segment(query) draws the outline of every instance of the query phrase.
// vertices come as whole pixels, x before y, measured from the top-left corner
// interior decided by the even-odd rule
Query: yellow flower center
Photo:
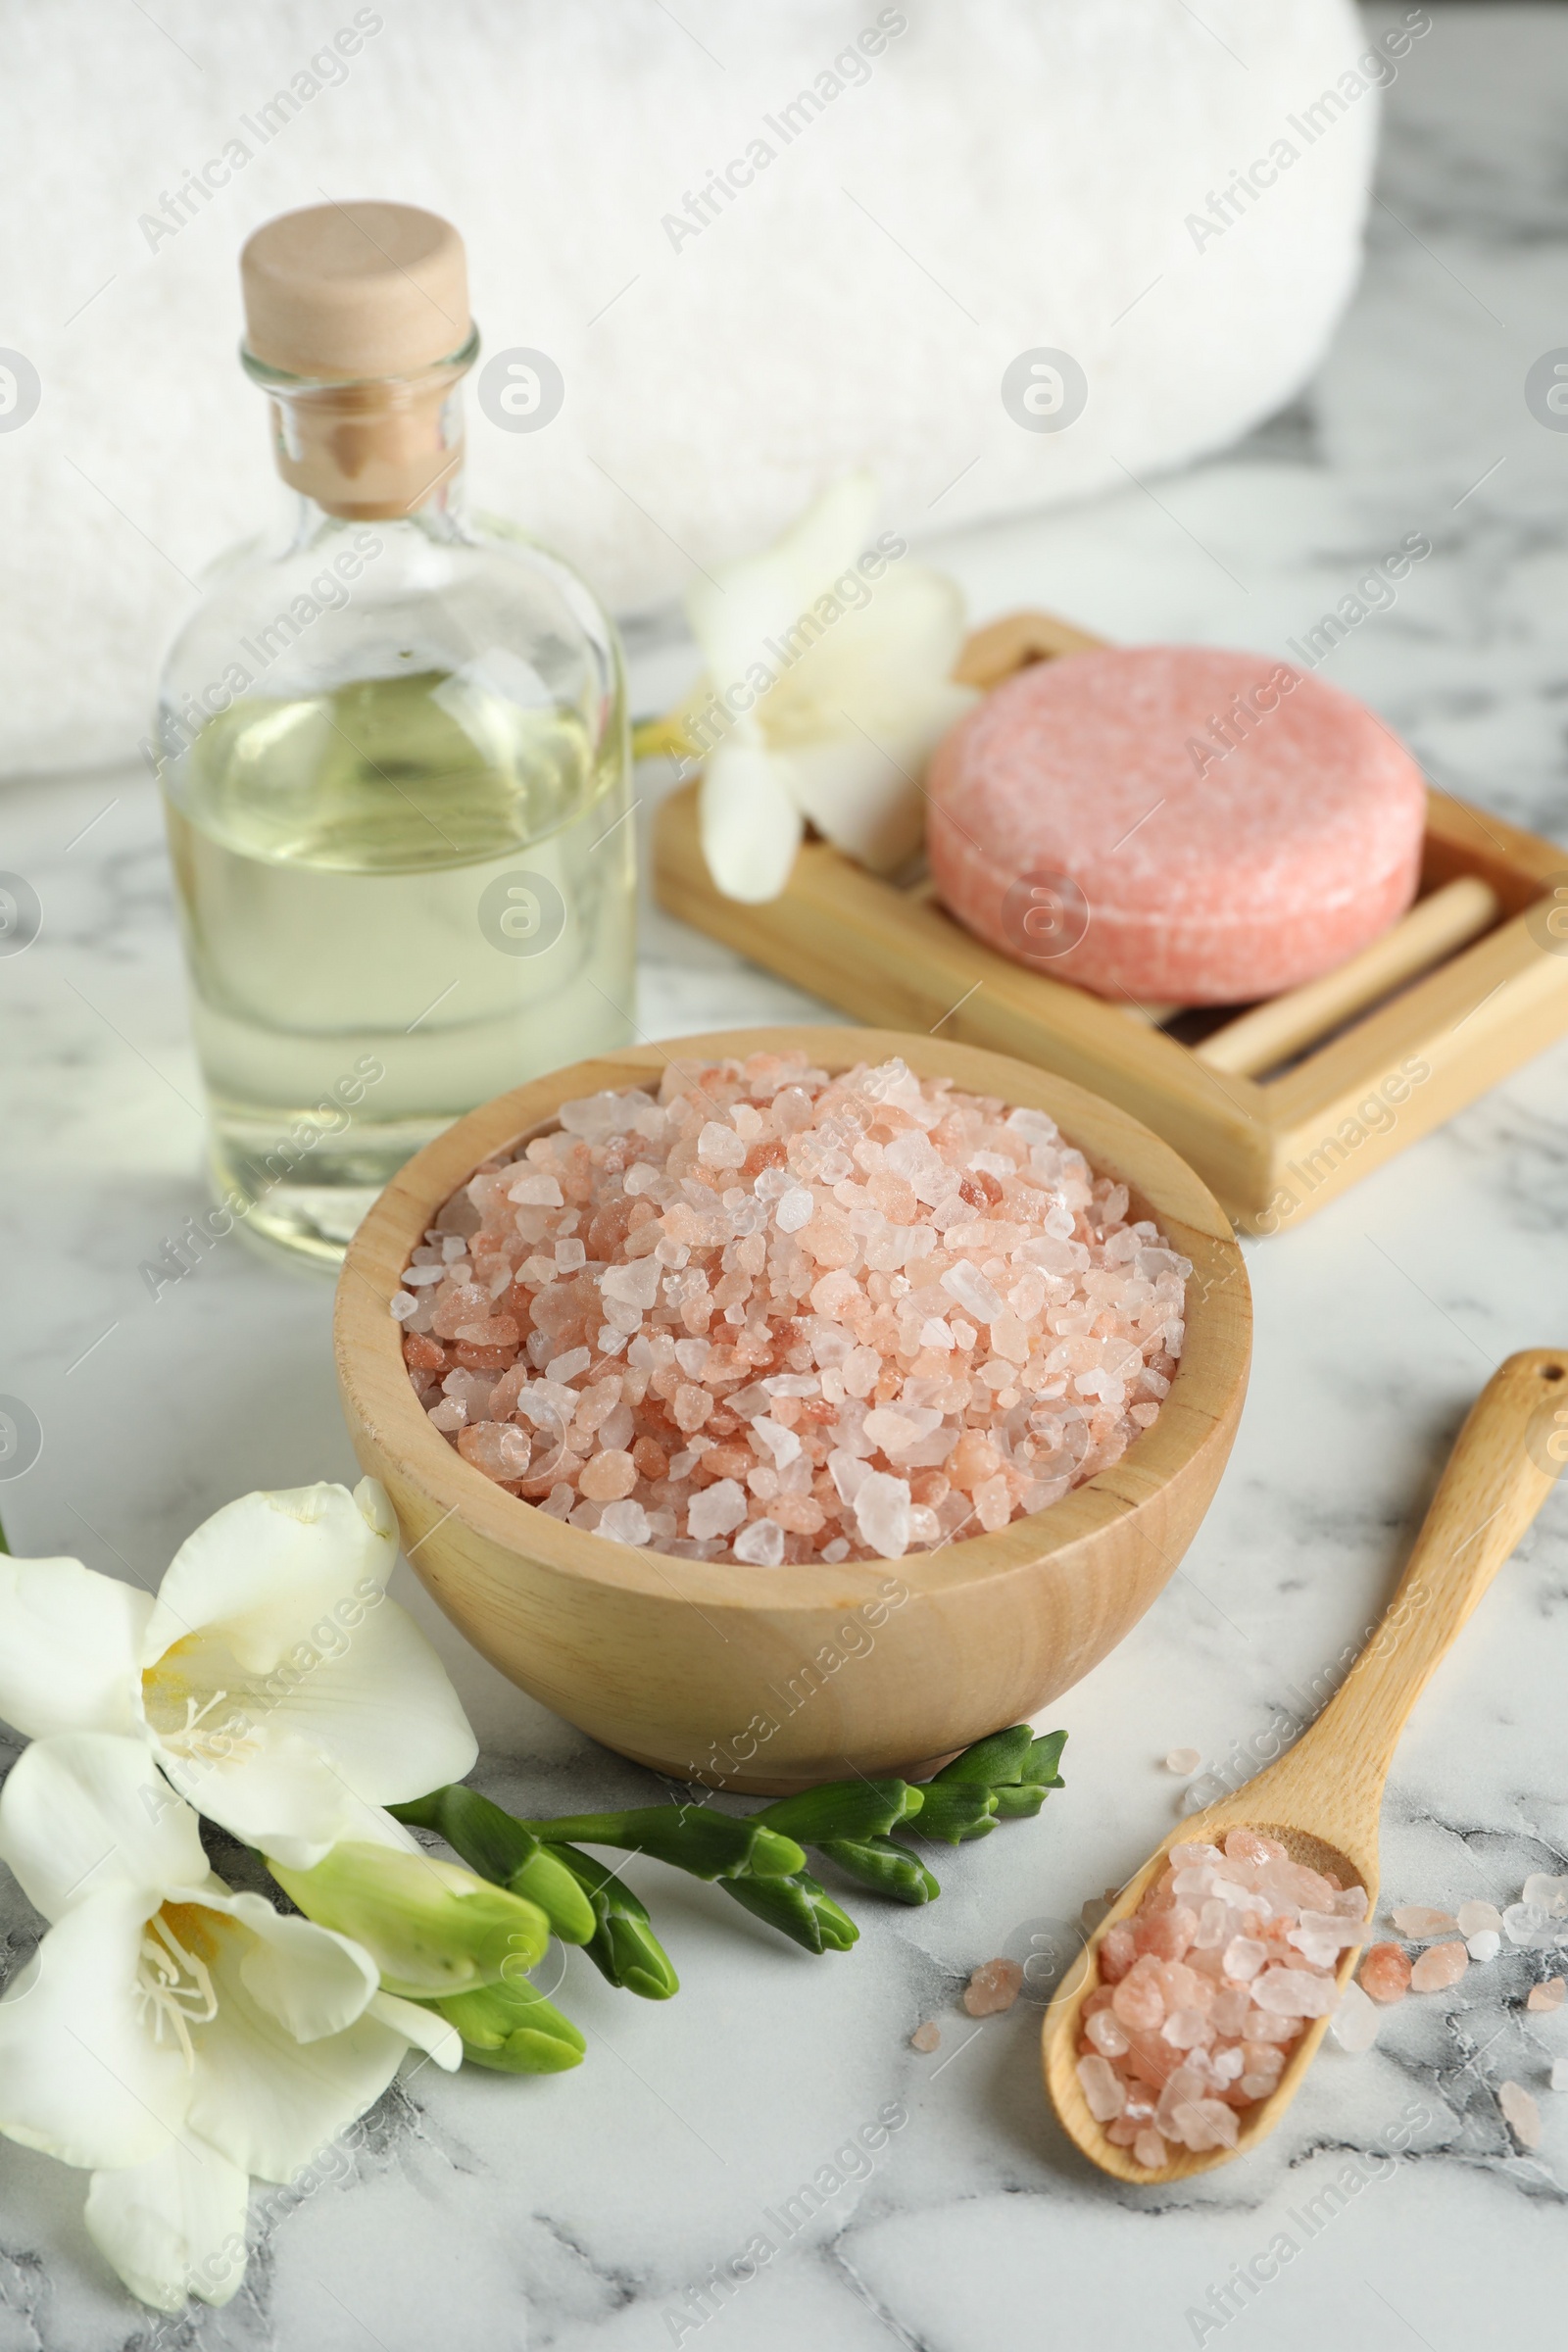
[[[181,2052],[188,2072],[194,2068],[194,2052],[189,2027],[211,2022],[219,2007],[209,1965],[216,1956],[216,1916],[199,1905],[167,1903],[146,1922],[140,1949],[136,1984],[138,2013],[159,2043],[167,2033]]]

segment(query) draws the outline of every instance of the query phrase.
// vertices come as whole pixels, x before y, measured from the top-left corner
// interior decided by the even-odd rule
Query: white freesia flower
[[[194,1813],[165,1784],[144,1740],[98,1733],[65,1733],[27,1747],[0,1792],[0,1853],[52,1927],[0,2004],[0,2132],[93,2174],[85,2209],[88,2230],[128,2287],[159,2309],[177,2310],[188,2292],[226,2302],[242,2277],[248,2177],[286,2182],[381,2093],[413,2039],[449,2066],[461,2059],[460,2038],[431,2013],[379,1992],[374,1964],[357,1943],[302,1918],[281,1916],[260,1894],[231,1892],[208,1868]]]
[[[384,1594],[397,1550],[397,1526],[383,1489],[368,1478],[353,1493],[332,1484],[244,1496],[217,1512],[180,1546],[155,1598],[71,1559],[0,1560],[0,1716],[30,1737],[92,1729],[145,1740],[168,1777],[200,1810],[237,1836],[297,1869],[309,1869],[344,1837],[411,1841],[379,1809],[466,1776],[478,1749],[440,1661],[410,1616]]]
[[[951,578],[907,560],[901,541],[866,546],[877,494],[872,475],[858,472],[833,486],[767,552],[733,564],[688,593],[687,614],[707,663],[707,678],[681,715],[685,734],[707,756],[700,795],[702,843],[713,881],[730,898],[755,903],[777,897],[787,880],[808,819],[843,851],[879,872],[894,871],[918,849],[924,824],[920,775],[937,741],[976,698],[951,677],[965,632],[962,596]]]

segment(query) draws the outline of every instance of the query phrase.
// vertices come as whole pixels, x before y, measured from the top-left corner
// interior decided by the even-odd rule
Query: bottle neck
[[[461,353],[414,375],[336,382],[310,381],[280,374],[244,353],[246,371],[268,391],[275,462],[282,479],[323,515],[366,521],[428,515],[439,523],[459,502],[465,445],[461,384],[478,345],[475,335]]]

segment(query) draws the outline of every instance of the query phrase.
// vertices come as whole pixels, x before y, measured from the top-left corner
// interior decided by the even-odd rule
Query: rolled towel
[[[1174,0],[805,0],[768,12],[692,0],[671,11],[623,0],[568,10],[540,0],[451,0],[441,9],[284,0],[244,19],[186,0],[127,11],[119,0],[78,0],[67,11],[7,12],[13,92],[7,177],[28,195],[24,232],[9,242],[0,385],[0,518],[12,583],[0,766],[71,764],[127,754],[144,733],[157,657],[205,563],[274,510],[264,405],[237,369],[239,245],[263,219],[326,196],[397,196],[429,206],[462,227],[486,355],[467,390],[472,490],[563,549],[621,611],[667,602],[709,564],[766,542],[827,481],[863,463],[879,468],[889,523],[910,535],[1093,493],[1223,445],[1291,396],[1318,357],[1355,273],[1379,95],[1409,28],[1373,43],[1347,0],[1209,0],[1197,12]],[[507,373],[516,352],[546,355],[531,379]]]

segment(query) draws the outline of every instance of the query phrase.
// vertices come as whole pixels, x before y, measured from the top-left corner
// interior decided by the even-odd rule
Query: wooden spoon
[[[1176,1843],[1219,1842],[1236,1826],[1257,1827],[1282,1841],[1293,1859],[1366,1888],[1370,1922],[1378,1896],[1378,1831],[1383,1791],[1397,1740],[1415,1701],[1495,1574],[1539,1511],[1568,1454],[1568,1349],[1536,1349],[1511,1355],[1493,1375],[1464,1423],[1395,1596],[1340,1690],[1296,1745],[1234,1795],[1181,1821],[1147,1864],[1131,1879],[1055,1993],[1042,2025],[1046,2084],[1067,2133],[1100,2169],[1129,2182],[1157,2183],[1205,2172],[1250,2149],[1275,2128],[1299,2086],[1330,2021],[1309,2021],[1271,2095],[1239,2113],[1239,2146],[1195,2152],[1176,2144],[1162,2167],[1143,2168],[1092,2116],[1076,2074],[1082,2001],[1100,1984],[1099,1953],[1105,1929],[1133,1913]],[[1342,1956],[1337,1982],[1348,1984],[1361,1955],[1352,1947]]]

